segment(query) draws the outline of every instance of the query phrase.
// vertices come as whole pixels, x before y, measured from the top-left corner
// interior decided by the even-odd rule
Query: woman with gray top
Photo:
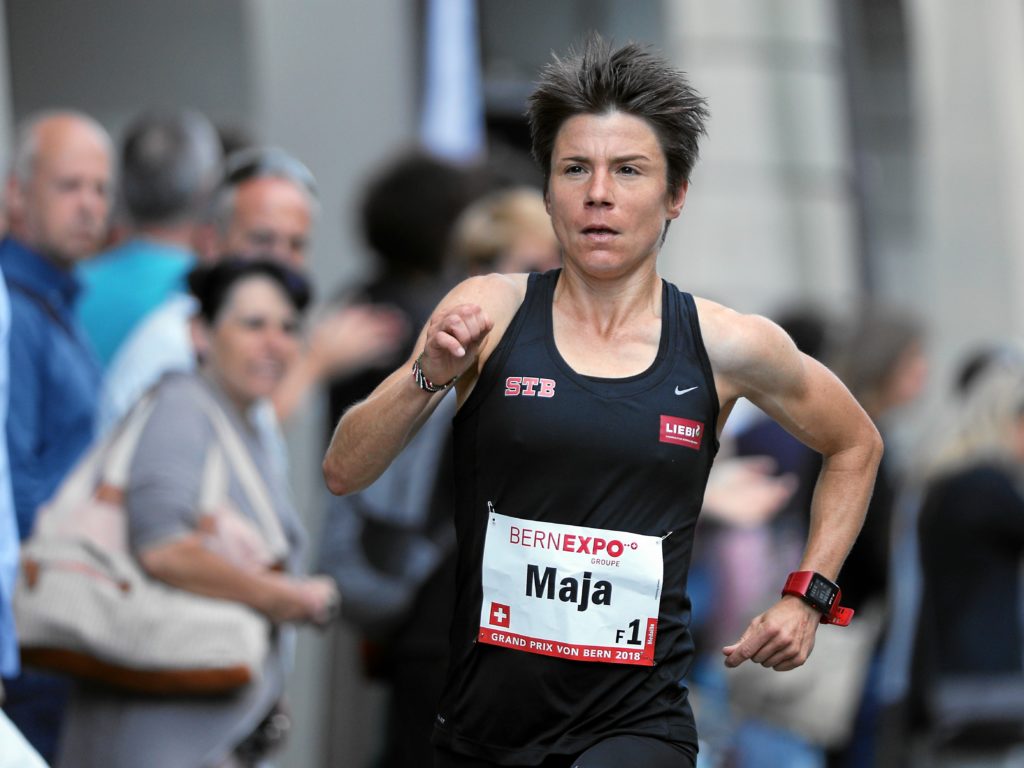
[[[300,313],[309,300],[307,284],[291,271],[269,261],[225,261],[190,274],[190,287],[200,306],[191,328],[200,363],[199,372],[168,374],[154,390],[152,411],[133,458],[124,500],[131,549],[148,575],[176,588],[247,605],[267,617],[273,627],[270,649],[258,679],[236,693],[214,698],[132,696],[106,689],[79,686],[70,709],[58,765],[76,767],[223,768],[258,764],[267,745],[267,734],[280,726],[275,707],[282,695],[294,641],[293,623],[325,624],[339,602],[334,582],[323,577],[303,578],[296,574],[306,536],[280,477],[273,467],[251,418],[252,407],[272,393],[299,346]],[[210,405],[223,414],[250,457],[275,513],[281,534],[277,569],[244,568],[210,547],[197,527],[208,452],[220,438],[211,416]],[[232,461],[226,461],[226,500],[248,519],[259,521],[258,503]]]

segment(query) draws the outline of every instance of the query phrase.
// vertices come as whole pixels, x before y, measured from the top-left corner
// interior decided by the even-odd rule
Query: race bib
[[[663,573],[662,539],[658,537],[561,524],[521,520],[496,513],[491,506],[484,550],[482,573],[483,600],[481,610],[479,641],[527,652],[575,660],[653,666]]]

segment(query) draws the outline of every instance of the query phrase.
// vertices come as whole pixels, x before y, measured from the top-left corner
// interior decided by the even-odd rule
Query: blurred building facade
[[[772,0],[478,0],[479,40],[488,128],[496,142],[523,145],[522,103],[540,64],[593,28],[619,41],[637,38],[663,50],[709,99],[712,117],[683,217],[674,225],[662,256],[662,273],[683,287],[747,311],[770,312],[789,302],[810,301],[829,308],[850,308],[866,297],[917,309],[925,317],[940,372],[977,339],[1022,335],[1024,325],[1024,162],[1024,5],[1014,0],[864,0],[858,3]],[[359,186],[380,162],[416,139],[422,84],[424,0],[235,0],[174,2],[6,0],[0,33],[0,146],[9,147],[15,121],[36,109],[63,106],[89,111],[116,136],[131,117],[147,106],[187,106],[200,109],[217,122],[245,127],[261,142],[281,145],[307,162],[319,179],[325,213],[318,224],[312,263],[321,297],[362,273],[365,255],[353,225]],[[302,640],[292,695],[297,727],[284,766],[359,765],[374,748],[375,693],[360,681],[351,638],[342,631]],[[312,532],[320,526],[324,493],[319,474],[322,412],[314,407],[290,433],[294,490]],[[328,664],[332,647],[353,664]]]

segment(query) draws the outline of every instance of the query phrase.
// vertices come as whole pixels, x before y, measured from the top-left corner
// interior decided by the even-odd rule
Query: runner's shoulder
[[[493,274],[470,277],[458,284],[448,295],[442,305],[475,304],[482,308],[494,322],[499,323],[503,320],[510,320],[522,303],[526,295],[528,274]]]
[[[744,314],[711,300],[695,297],[695,301],[704,344],[713,368],[718,372],[726,372],[758,365],[792,346],[792,342],[782,329],[768,318],[754,314]]]

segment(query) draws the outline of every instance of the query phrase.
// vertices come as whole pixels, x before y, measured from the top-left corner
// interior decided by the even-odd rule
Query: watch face
[[[824,613],[828,613],[832,606],[838,591],[837,586],[816,572],[812,578],[806,592],[806,596],[807,600],[817,607]]]

